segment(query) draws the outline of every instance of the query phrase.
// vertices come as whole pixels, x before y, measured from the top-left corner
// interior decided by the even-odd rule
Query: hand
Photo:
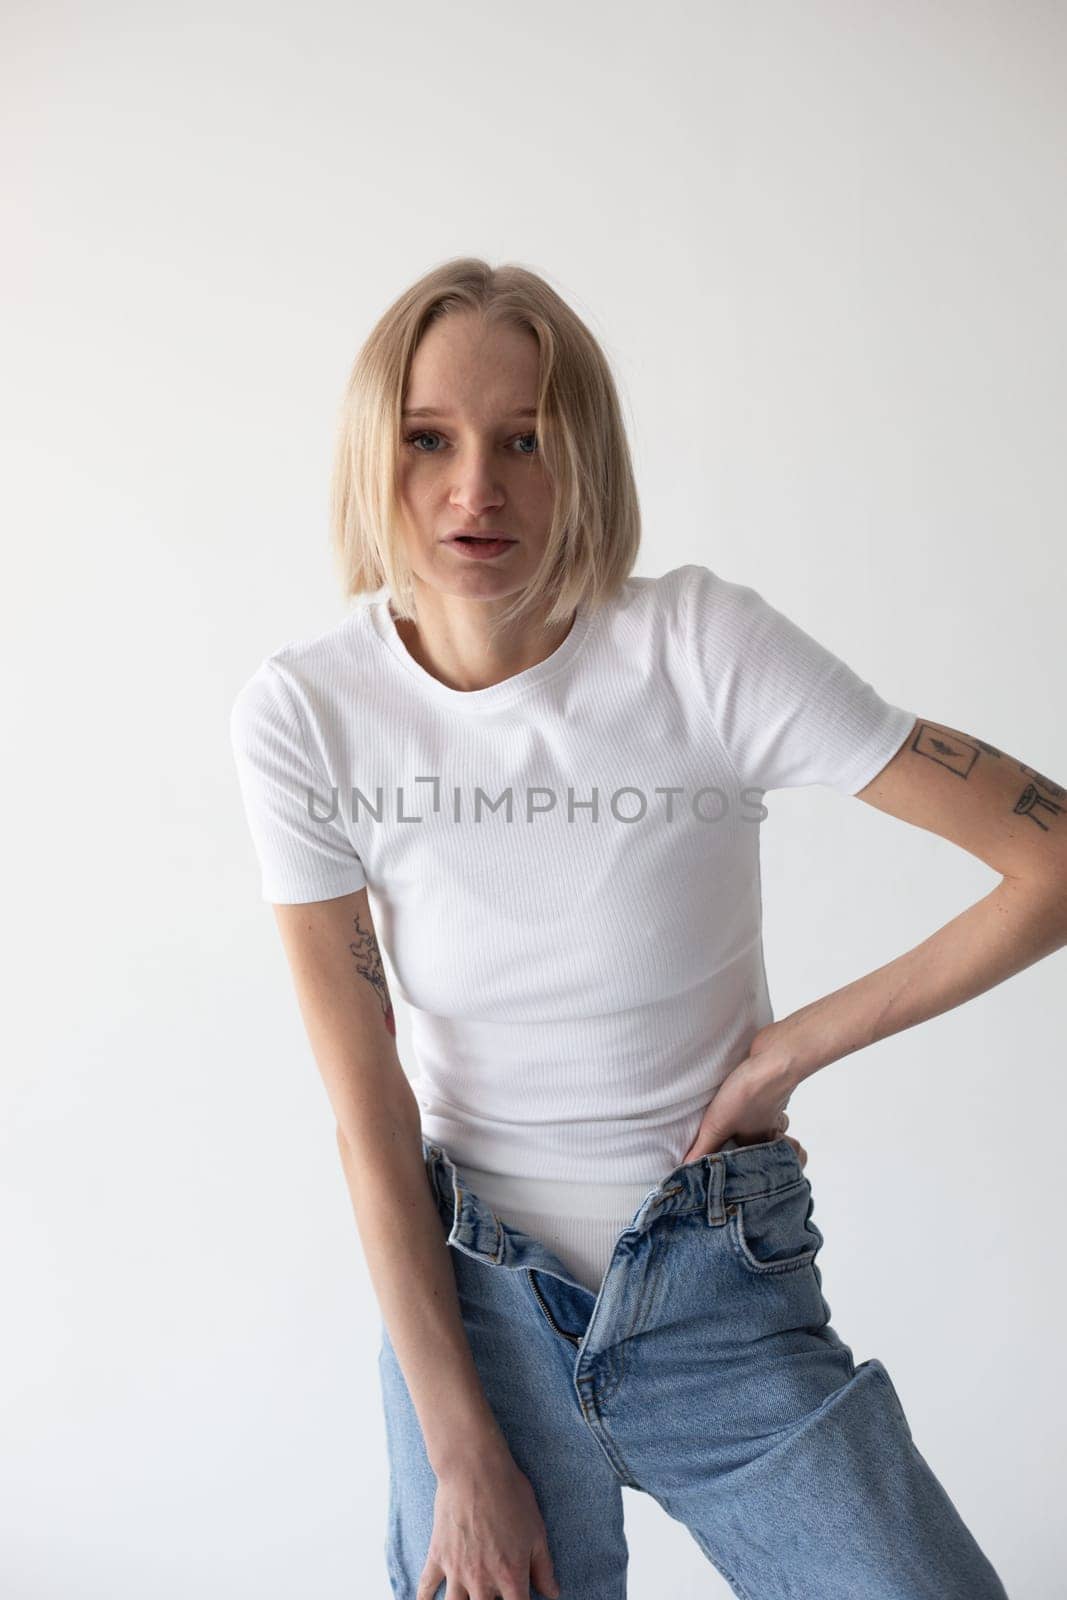
[[[416,1600],[433,1600],[442,1579],[447,1578],[448,1593],[466,1593],[476,1600],[528,1600],[532,1588],[549,1597],[559,1596],[545,1528],[532,1486],[505,1446],[501,1451],[466,1460],[438,1478],[434,1510],[434,1525],[427,1558],[417,1587]]]
[[[732,1136],[741,1145],[781,1138],[790,1122],[785,1110],[796,1081],[787,1063],[774,1052],[770,1044],[770,1029],[761,1031],[751,1043],[749,1055],[729,1072],[706,1108],[695,1138],[683,1159],[683,1165],[716,1151]],[[798,1156],[802,1168],[806,1163],[807,1153],[795,1137],[786,1136]]]

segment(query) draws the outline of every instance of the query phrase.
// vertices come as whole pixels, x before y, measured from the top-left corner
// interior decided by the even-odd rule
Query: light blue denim
[[[452,1258],[463,1320],[486,1395],[516,1462],[535,1488],[563,1600],[624,1600],[628,1558],[621,1487],[643,1490],[686,1527],[708,1560],[743,1600],[1007,1600],[1004,1586],[916,1445],[891,1378],[878,1358],[857,1364],[833,1327],[816,1258],[824,1237],[814,1221],[812,1187],[787,1139],[726,1148],[673,1170],[651,1191],[618,1239],[598,1294],[577,1283],[547,1245],[504,1223],[462,1183],[445,1150],[422,1139],[423,1156]],[[379,1361],[390,1470],[386,1558],[390,1585],[398,1600],[414,1600],[432,1534],[436,1483],[408,1390],[383,1322]]]

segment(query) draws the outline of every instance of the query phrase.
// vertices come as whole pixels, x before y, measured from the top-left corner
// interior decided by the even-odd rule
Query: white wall
[[[455,253],[519,261],[545,274],[603,338],[626,401],[646,523],[640,573],[697,560],[758,588],[898,702],[970,732],[1067,781],[1063,648],[1065,10],[1030,3],[852,4],[464,5],[43,4],[5,12],[4,123],[9,154],[4,389],[6,571],[8,993],[2,1128],[3,1278],[0,1588],[13,1600],[279,1600],[384,1595],[384,1441],[376,1388],[377,1311],[337,1161],[333,1128],[252,856],[227,743],[235,690],[268,649],[342,615],[327,551],[326,498],[335,413],[353,354],[385,304],[426,268]],[[959,1009],[833,1065],[800,1087],[789,1109],[816,1190],[825,1286],[840,1333],[893,1372],[919,1443],[1018,1600],[1053,1597],[1064,1559],[1051,1530],[1063,1493],[1063,953]],[[949,844],[819,788],[773,795],[763,835],[768,967],[778,1016],[902,953],[994,886],[995,874]],[[726,1594],[687,1533],[642,1496],[627,1495],[635,1599]]]

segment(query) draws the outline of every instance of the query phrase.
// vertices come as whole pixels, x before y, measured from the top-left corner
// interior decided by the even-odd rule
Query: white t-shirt
[[[567,637],[546,660],[497,684],[470,692],[447,687],[416,662],[398,635],[385,590],[358,602],[338,625],[273,651],[240,690],[231,713],[231,735],[265,900],[294,904],[345,895],[365,885],[394,994],[410,1009],[413,1083],[426,1136],[478,1179],[475,1191],[508,1221],[549,1224],[563,1260],[594,1289],[617,1235],[649,1190],[682,1160],[713,1092],[772,1014],[762,954],[759,837],[762,791],[820,783],[853,795],[897,752],[915,721],[754,590],[692,563],[655,578],[630,576],[618,597],[595,614],[580,606]]]

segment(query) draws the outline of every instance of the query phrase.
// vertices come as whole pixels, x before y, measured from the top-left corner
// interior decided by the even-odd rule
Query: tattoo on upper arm
[[[1064,798],[1065,790],[1048,778],[1043,776],[1034,769],[1020,763],[1020,770],[1029,773],[1034,780],[1038,784],[1048,792],[1058,798]]]
[[[1035,809],[1041,806],[1049,816],[1059,815],[1065,808],[1054,800],[1041,793],[1034,783],[1028,783],[1013,808],[1016,813],[1026,815],[1045,831],[1048,831],[1048,823],[1042,822]],[[1061,796],[1064,790],[1046,780],[1038,779]]]
[[[361,928],[358,914],[353,920],[359,937],[350,944],[349,948],[356,960],[358,974],[367,980],[375,990],[382,1005],[384,1018],[389,1032],[395,1039],[396,1033],[395,1018],[379,948],[373,929]]]
[[[981,749],[998,757],[1002,753],[990,746],[957,734],[953,731],[923,723],[920,727],[912,744],[912,750],[946,767],[962,778],[966,779],[978,758]]]
[[[935,761],[966,781],[981,752],[1000,759],[1004,753],[990,744],[952,729],[922,723],[911,746],[912,751]],[[1040,809],[1049,817],[1061,814],[1065,808],[1057,802],[1064,799],[1065,792],[1063,788],[1031,767],[1017,761],[1019,771],[1028,774],[1032,781],[1026,783],[1013,808],[1014,813],[1027,816],[1044,831],[1048,831],[1048,824],[1037,814]]]

